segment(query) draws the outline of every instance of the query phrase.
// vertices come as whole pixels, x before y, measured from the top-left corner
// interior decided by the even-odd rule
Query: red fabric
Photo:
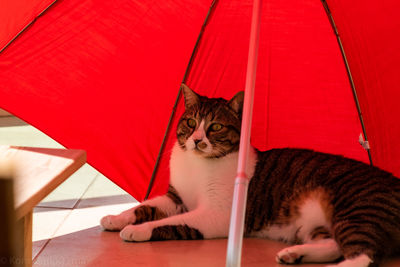
[[[340,154],[353,158],[368,162],[367,153],[358,142],[359,135],[362,131],[349,82],[337,42],[323,7],[319,1],[308,1],[307,6],[302,1],[266,1],[263,6],[260,39],[258,67],[256,82],[251,144],[262,150],[279,147],[295,147],[310,148],[325,152]],[[244,90],[252,7],[252,1],[219,1],[216,9],[211,18],[201,43],[187,82],[190,87],[207,96],[231,98],[238,90]],[[161,192],[167,185],[168,180],[162,179],[168,172],[169,151],[175,139],[171,138],[166,150],[160,169],[160,173],[154,192]]]
[[[0,3],[0,51],[20,32],[31,23],[35,20],[35,18],[45,10],[54,0],[17,0],[19,1],[11,0],[2,0]]]
[[[336,22],[348,59],[359,98],[362,112],[365,119],[366,132],[370,141],[373,164],[390,171],[400,177],[400,143],[398,139],[400,135],[400,54],[400,21],[398,11],[400,7],[400,1],[367,1],[355,0],[351,1],[341,0],[329,0],[329,5]]]
[[[154,164],[175,98],[197,37],[209,7],[210,1],[191,3],[191,1],[138,1],[124,0],[114,1],[90,0],[84,1],[80,0],[64,1],[59,0],[22,35],[0,54],[0,106],[35,126],[67,147],[86,149],[88,157],[88,162],[139,200],[144,198]]]
[[[0,106],[29,122],[68,147],[85,149],[88,153],[88,162],[139,200],[143,199],[173,104],[202,23],[212,1],[133,1],[129,0],[99,1],[60,0],[0,54]],[[366,151],[357,143],[361,128],[342,57],[333,31],[320,1],[264,1],[251,143],[260,149],[289,146],[311,148],[367,161]],[[399,4],[393,1],[361,1],[330,0],[329,3],[341,34],[359,95],[375,164],[400,176],[400,145],[395,142],[400,133],[400,126],[395,123],[400,113],[398,84],[399,40],[399,26],[394,11]],[[229,98],[244,87],[252,1],[219,0],[207,26],[186,83],[201,94]],[[152,196],[164,193],[168,183],[168,163],[170,148],[175,139],[174,128],[182,108],[181,100],[159,170]]]

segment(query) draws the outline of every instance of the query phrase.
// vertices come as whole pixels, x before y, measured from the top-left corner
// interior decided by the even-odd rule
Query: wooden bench
[[[24,255],[22,259],[14,259],[25,266],[32,266],[32,216],[34,207],[45,197],[77,170],[86,162],[86,154],[84,150],[62,149],[55,149],[7,146],[0,146],[0,161],[5,160],[11,162],[14,167],[15,173],[13,181],[14,187],[15,197],[14,201],[16,224],[17,231],[23,236],[23,242],[17,243],[17,255]]]

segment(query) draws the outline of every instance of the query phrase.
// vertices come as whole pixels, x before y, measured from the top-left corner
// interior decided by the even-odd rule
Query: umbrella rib
[[[332,27],[338,43],[346,69],[351,87],[352,89],[353,96],[357,110],[362,129],[363,135],[365,139],[365,142],[368,143],[368,140],[365,126],[363,116],[358,98],[356,89],[350,68],[344,49],[339,33],[334,20],[332,14],[326,1],[327,0],[321,0],[322,3],[327,15]],[[371,166],[373,166],[372,156],[371,155],[370,148],[364,147],[368,154],[369,161]]]
[[[163,153],[168,135],[172,124],[173,118],[176,112],[177,106],[179,102],[181,95],[181,89],[179,89],[172,111],[167,125],[157,158],[155,163],[150,181],[148,187],[144,200],[148,199],[154,184],[155,179],[158,169],[161,158],[161,156]],[[193,50],[186,69],[181,83],[185,83],[188,75],[190,71],[195,57],[197,53],[199,44],[209,20],[211,14],[215,8],[216,4],[219,0],[213,0],[210,6],[204,21],[201,28]]]
[[[0,53],[1,53],[14,41],[26,31],[36,20],[52,7],[58,0],[55,0],[52,2],[40,13],[31,21],[25,26],[10,40],[3,46],[5,47],[0,48]]]

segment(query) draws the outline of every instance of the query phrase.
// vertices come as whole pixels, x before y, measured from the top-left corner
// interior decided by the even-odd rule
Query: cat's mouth
[[[197,153],[202,154],[206,153],[202,150],[202,149],[197,146],[195,146],[193,150],[194,151]]]
[[[195,149],[202,151],[206,149],[207,148],[207,144],[204,142],[200,142],[195,145]]]
[[[196,154],[199,155],[204,156],[212,152],[212,148],[211,144],[208,143],[208,141],[203,139],[204,140],[189,140],[189,142],[187,144],[187,148],[192,151]]]
[[[193,149],[193,151],[195,154],[203,156],[203,157],[207,157],[209,152],[208,150],[207,152],[207,145],[203,146],[200,145],[200,147],[197,143]]]

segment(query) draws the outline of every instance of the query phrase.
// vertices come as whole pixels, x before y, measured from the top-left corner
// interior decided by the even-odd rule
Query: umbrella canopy
[[[185,82],[198,93],[212,97],[231,97],[244,87],[251,21],[252,1],[234,0],[170,1],[94,0],[46,1],[42,0],[28,1],[29,5],[18,5],[18,1],[6,0],[6,9],[0,8],[0,59],[0,106],[43,131],[67,147],[86,149],[88,156],[88,162],[140,201],[144,198],[175,100],[186,71]],[[400,134],[399,114],[400,84],[399,72],[400,22],[397,15],[400,5],[398,1],[326,0],[337,30],[333,28],[322,2],[315,0],[289,1],[269,0],[263,4],[251,144],[262,150],[278,147],[300,147],[338,154],[368,162],[367,154],[357,141],[362,129],[349,77],[336,34],[340,36],[357,95],[371,149],[373,164],[400,176],[400,143],[396,141]],[[168,161],[171,146],[175,140],[174,126],[184,107],[180,100],[166,141],[151,197],[166,192],[168,182]],[[195,43],[209,13],[201,38]]]

